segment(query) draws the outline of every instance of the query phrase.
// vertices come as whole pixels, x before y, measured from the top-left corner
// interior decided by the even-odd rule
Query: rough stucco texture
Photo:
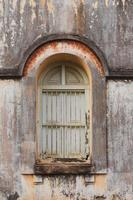
[[[97,175],[90,177],[86,176],[42,176],[42,177],[31,175],[24,175],[23,166],[24,159],[23,154],[26,155],[26,151],[34,151],[34,136],[33,132],[35,127],[30,125],[34,122],[29,121],[28,125],[24,125],[24,120],[32,119],[32,110],[34,110],[34,99],[30,98],[33,94],[25,80],[24,79],[20,81],[8,80],[0,80],[0,94],[1,98],[0,105],[0,160],[3,160],[0,163],[0,194],[1,200],[4,200],[12,194],[16,195],[15,192],[17,192],[20,200],[53,200],[57,199],[79,200],[92,200],[96,199],[103,200],[133,200],[133,172],[132,168],[133,164],[132,156],[133,148],[132,142],[133,140],[132,136],[133,110],[133,96],[132,91],[133,85],[133,81],[109,81],[107,93],[108,101],[108,171],[107,175]],[[29,162],[33,162],[31,158],[35,156],[33,154],[29,157]],[[30,108],[27,108],[28,104],[31,104]],[[30,143],[23,143],[28,140]],[[27,113],[26,109],[30,110]],[[14,195],[13,200],[16,199]],[[23,98],[24,93],[25,97]],[[25,92],[25,88],[27,88]]]
[[[32,77],[28,78],[24,77],[19,80],[0,80],[0,200],[95,200],[133,200],[133,132],[132,128],[133,120],[133,81],[129,80],[116,81],[108,80],[107,85],[107,144],[108,166],[108,173],[103,175],[85,176],[74,176],[70,175],[66,176],[35,176],[26,172],[30,172],[30,167],[34,165],[35,161],[35,111],[35,86]],[[133,58],[133,0],[0,0],[0,68],[15,68],[21,62],[24,52],[39,38],[52,34],[58,34],[63,33],[68,34],[77,34],[86,37],[94,42],[103,52],[108,62],[110,69],[115,70],[133,70],[132,58]]]
[[[110,175],[108,181],[110,190],[114,191],[118,191],[120,189],[123,194],[123,195],[129,192],[132,196],[128,199],[133,199],[133,157],[132,159],[133,151],[133,137],[132,133],[133,133],[132,127],[133,121],[133,82],[125,80],[126,81],[110,81],[108,85],[108,140],[108,163],[109,171]]]
[[[57,0],[11,0],[7,1],[0,1],[0,31],[0,53],[0,68],[13,68],[18,65],[22,58],[24,53],[29,46],[33,44],[37,39],[50,34],[69,33],[85,36],[89,39],[95,42],[98,47],[102,50],[106,58],[111,69],[114,70],[120,69],[122,70],[129,69],[129,70],[133,69],[132,65],[133,49],[133,22],[133,0],[61,0],[63,1]]]

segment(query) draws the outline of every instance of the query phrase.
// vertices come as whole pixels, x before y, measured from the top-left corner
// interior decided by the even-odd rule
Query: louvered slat
[[[85,117],[84,101],[85,95],[84,91],[76,90],[78,91],[68,91],[64,92],[60,91],[43,91],[42,100],[43,98],[43,110],[42,131],[43,129],[42,138],[42,147],[43,154],[47,157],[52,157],[54,156],[60,158],[69,158],[84,157],[85,155],[84,147],[85,145],[85,118],[86,117],[82,118],[83,114]]]

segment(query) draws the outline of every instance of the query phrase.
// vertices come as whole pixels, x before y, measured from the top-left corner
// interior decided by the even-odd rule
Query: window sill
[[[34,167],[34,170],[35,174],[42,175],[51,175],[68,174],[88,174],[93,173],[95,172],[94,168],[95,167],[91,165],[91,164],[86,161],[87,162],[53,162],[49,163],[45,162],[46,163],[36,162],[36,163]]]

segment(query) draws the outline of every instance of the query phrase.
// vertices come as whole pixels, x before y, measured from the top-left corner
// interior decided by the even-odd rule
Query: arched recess
[[[102,173],[106,172],[107,166],[106,143],[106,83],[105,76],[108,72],[107,68],[103,64],[95,53],[89,48],[84,44],[78,41],[70,40],[63,40],[51,41],[43,45],[35,51],[33,53],[28,59],[25,65],[23,73],[24,77],[23,80],[25,81],[32,80],[33,89],[35,85],[36,108],[34,111],[36,127],[36,141],[37,145],[36,150],[35,169],[35,173],[43,174],[47,173],[48,174],[71,173],[75,174],[84,173]],[[40,134],[38,130],[39,119],[39,115],[41,111],[39,109],[39,98],[38,100],[39,92],[39,81],[41,76],[50,65],[56,62],[71,62],[81,67],[86,73],[88,77],[90,86],[90,122],[91,130],[89,163],[88,160],[85,162],[74,163],[74,161],[70,163],[55,163],[55,166],[52,161],[52,163],[42,162],[39,156],[39,143],[37,142]]]
[[[33,54],[38,53],[38,50],[41,50],[46,44],[46,49],[47,47],[47,45],[51,43],[59,43],[64,41],[65,42],[72,43],[76,42],[76,44],[81,44],[79,45],[86,49],[87,48],[91,51],[95,58],[97,58],[97,61],[101,63],[103,70],[105,74],[105,76],[108,76],[109,74],[109,69],[107,61],[103,53],[94,42],[85,37],[77,35],[67,34],[68,35],[63,34],[55,35],[54,34],[52,35],[46,36],[35,41],[26,51],[23,56],[23,58],[20,63],[18,67],[18,73],[17,71],[18,76],[23,76],[25,71],[27,61],[28,61],[30,57],[32,57]]]

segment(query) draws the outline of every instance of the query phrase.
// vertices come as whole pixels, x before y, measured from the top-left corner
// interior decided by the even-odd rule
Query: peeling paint
[[[26,5],[26,0],[21,0],[20,3],[20,14],[23,14],[24,13],[25,3]]]
[[[75,51],[77,52],[77,56],[83,53],[84,53],[84,59],[88,57],[90,60],[90,61],[95,63],[101,75],[103,75],[105,73],[101,64],[99,60],[86,46],[78,42],[74,41],[63,41],[61,42],[51,42],[43,46],[39,49],[36,52],[34,57],[34,53],[27,62],[24,72],[25,76],[27,74],[29,70],[31,70],[33,64],[37,66],[39,64],[35,64],[39,59],[40,61],[38,62],[44,61],[42,60],[47,59],[43,57],[45,56],[52,55],[62,52],[63,53],[70,53],[74,54],[74,50]],[[44,53],[45,51],[45,55]]]
[[[39,65],[49,56],[60,52],[73,54],[79,56],[84,51],[82,58],[85,62],[88,58],[96,66],[99,72],[101,79],[104,79],[104,71],[99,60],[86,46],[73,41],[63,41],[58,44],[55,42],[42,46],[35,50],[35,54],[30,56],[25,67],[24,76],[20,79],[1,79],[0,82],[0,200],[92,200],[133,200],[133,138],[132,134],[133,114],[133,80],[107,80],[107,90],[97,90],[97,94],[105,91],[108,101],[104,103],[107,108],[107,141],[108,167],[105,171],[99,170],[97,174],[73,175],[52,175],[54,176],[43,175],[37,176],[34,172],[35,157],[36,119],[35,109],[36,95],[35,77],[32,76],[35,69],[36,71]],[[42,38],[51,34],[61,34],[61,33],[85,36],[97,46],[103,54],[108,63],[110,71],[128,72],[129,74],[133,72],[133,12],[133,4],[132,0],[70,0],[20,0],[0,0],[0,69],[6,70],[10,68],[14,69],[21,63],[26,52],[38,38]],[[100,145],[93,147],[97,150]],[[94,121],[100,121],[100,117]],[[100,131],[99,127],[96,128]]]
[[[123,4],[123,7],[125,7],[125,4],[126,0],[121,0]]]
[[[40,0],[40,3],[42,7],[44,7],[46,3],[46,0]]]
[[[109,5],[109,0],[105,0],[105,4],[107,8]]]
[[[33,8],[36,6],[36,1],[34,0],[30,0],[30,3]]]
[[[47,3],[48,10],[51,14],[54,10],[54,6],[51,0],[47,1]]]
[[[94,9],[97,9],[98,8],[98,4],[99,4],[98,0],[96,0],[92,5]]]
[[[133,200],[132,187],[132,174],[130,173],[132,165],[131,163],[130,156],[132,159],[132,136],[131,132],[132,120],[133,96],[132,93],[133,81],[109,81],[108,92],[108,105],[109,109],[108,118],[108,133],[109,167],[110,171],[105,175],[95,175],[94,181],[86,183],[86,178],[84,175],[80,176],[79,175],[75,176],[70,175],[66,176],[44,176],[40,179],[38,179],[33,175],[23,175],[19,165],[23,163],[18,159],[22,158],[18,150],[21,136],[21,140],[25,140],[22,131],[20,135],[20,124],[23,122],[20,113],[22,108],[22,104],[21,100],[25,100],[23,105],[31,107],[25,110],[27,111],[22,110],[27,121],[26,114],[28,110],[33,110],[32,99],[31,100],[32,91],[26,81],[26,76],[22,80],[20,80],[21,84],[17,81],[11,80],[0,80],[0,94],[1,98],[0,105],[0,122],[2,139],[0,136],[0,157],[3,161],[0,165],[0,177],[4,177],[0,181],[0,190],[4,191],[0,195],[1,200],[6,200],[11,194],[15,194],[16,188],[17,186],[17,191],[20,197],[16,200],[44,200],[42,199],[52,200],[60,199],[67,200],[80,200],[87,199],[96,200],[100,199],[111,200]],[[26,137],[31,145],[30,141],[34,135],[30,134],[30,128],[28,133],[22,123],[24,132]],[[28,148],[26,152],[34,151],[34,148]],[[21,91],[22,84],[25,89],[25,93]],[[13,115],[17,117],[17,121],[14,123]],[[10,130],[10,137],[8,137],[8,127]],[[20,93],[24,94],[22,99]],[[124,140],[123,146],[120,144]],[[130,172],[125,173],[126,169]],[[17,179],[15,178],[17,173],[18,175]],[[122,172],[117,171],[119,168]],[[124,104],[124,109],[121,108]],[[117,148],[121,149],[119,152]],[[117,121],[115,118],[117,115]],[[19,119],[21,123],[18,123]]]
[[[14,68],[19,63],[20,63],[26,50],[41,34],[41,38],[42,37],[48,34],[57,33],[72,33],[87,36],[89,39],[94,41],[99,47],[101,49],[108,61],[110,68],[114,70],[116,69],[121,70],[120,68],[125,69],[132,69],[132,59],[131,42],[133,38],[132,31],[132,2],[123,0],[111,0],[113,1],[105,0],[101,1],[97,0],[85,1],[79,1],[75,0],[71,1],[66,1],[64,0],[60,2],[49,0],[51,1],[42,0],[38,1],[34,0],[29,1],[23,0],[19,1],[17,0],[13,0],[12,3],[9,1],[1,2],[0,8],[1,10],[1,14],[0,27],[2,31],[0,37],[0,43],[1,47],[0,56],[0,68]],[[126,26],[126,32],[119,29],[120,25]],[[126,35],[126,40],[123,40],[123,36],[124,32]],[[117,58],[115,56],[117,53]]]

